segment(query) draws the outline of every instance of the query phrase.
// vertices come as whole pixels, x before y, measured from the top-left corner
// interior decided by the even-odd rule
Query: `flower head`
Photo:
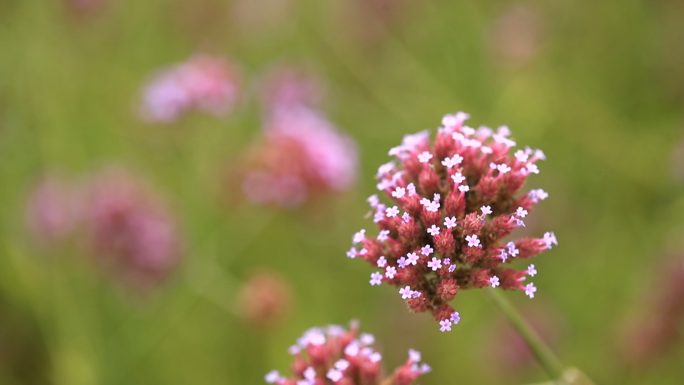
[[[399,272],[387,283],[404,289],[401,294],[413,312],[430,311],[443,330],[447,330],[457,322],[449,317],[456,312],[449,304],[459,290],[491,286],[523,291],[532,297],[536,288],[522,283],[528,273],[535,273],[533,268],[522,271],[508,267],[511,262],[529,258],[557,244],[557,240],[553,233],[547,233],[541,238],[527,238],[505,241],[537,204],[549,196],[540,188],[525,194],[522,189],[528,177],[537,173],[536,161],[544,159],[543,153],[527,149],[513,153],[516,144],[510,137],[510,130],[504,126],[495,131],[487,128],[473,129],[462,124],[469,116],[463,113],[444,118],[444,127],[439,129],[435,140],[431,142],[427,132],[406,136],[403,143],[389,152],[396,158],[393,164],[379,179],[391,181],[381,189],[392,203],[392,213],[376,221],[380,231],[389,231],[385,242],[368,236],[359,246],[369,250],[362,258],[375,265],[380,256],[384,256],[388,266],[395,266]]]
[[[231,112],[239,101],[242,81],[236,68],[223,58],[206,55],[199,55],[191,58],[185,62],[172,66],[161,71],[145,86],[142,97],[141,116],[150,123],[171,123],[177,120],[191,109],[200,110],[217,116],[221,116]]]
[[[322,113],[304,108],[274,110],[266,119],[262,135],[242,156],[238,178],[241,182],[242,192],[246,199],[258,205],[273,205],[288,208],[297,208],[314,197],[347,190],[355,183],[357,163],[356,145],[351,139],[339,131]],[[382,206],[378,201],[377,196],[371,196],[367,201],[376,210]],[[232,181],[235,177],[229,173],[228,177]]]
[[[327,327],[313,328],[305,332],[290,349],[290,353],[294,355],[294,362],[292,366],[292,374],[289,378],[274,370],[266,374],[264,378],[267,383],[278,385],[300,385],[327,384],[331,383],[350,385],[358,385],[388,383],[399,385],[413,385],[418,377],[429,372],[430,368],[426,363],[419,364],[422,358],[420,352],[410,349],[407,361],[387,376],[381,366],[383,357],[374,347],[375,339],[371,334],[359,334],[358,323],[352,323],[349,330],[337,325],[331,325]]]

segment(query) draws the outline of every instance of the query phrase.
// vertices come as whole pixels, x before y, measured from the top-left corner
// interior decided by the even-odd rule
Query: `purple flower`
[[[415,253],[408,253],[407,256],[408,257],[407,264],[410,265],[416,265],[418,260],[419,260],[419,256]]]
[[[329,369],[326,375],[327,378],[334,382],[340,381],[342,379],[343,375],[343,374],[340,370],[336,369]]]
[[[432,268],[433,271],[436,271],[442,267],[442,263],[441,260],[435,257],[433,257],[432,260],[427,263],[427,267]]]
[[[412,291],[409,285],[399,290],[399,292],[402,296],[402,299],[408,299],[412,297]]]
[[[492,214],[492,211],[490,206],[482,206],[481,209],[483,217],[489,214]]]
[[[390,218],[393,217],[397,216],[399,212],[399,210],[397,206],[392,206],[394,207],[388,208],[386,210],[386,216]]]
[[[462,185],[458,187],[458,190],[461,192],[466,192],[470,190],[468,189],[470,189],[468,185]]]
[[[479,240],[477,235],[469,235],[471,236],[466,236],[465,238],[468,243],[468,246],[471,247],[479,247],[480,245],[480,240]]]
[[[390,279],[393,279],[397,272],[395,267],[391,266],[388,266],[386,269],[385,276]]]
[[[509,257],[510,256],[512,257],[516,257],[519,253],[519,251],[516,247],[515,243],[511,241],[507,244]]]
[[[440,230],[437,226],[433,225],[426,231],[430,234],[430,235],[435,236],[439,234]]]
[[[424,151],[424,152],[418,155],[419,162],[422,163],[426,163],[430,161],[431,158],[432,160],[433,155],[429,152],[428,151]]]
[[[426,256],[428,256],[434,252],[434,251],[430,245],[426,245],[421,248],[421,253]]]
[[[490,283],[492,287],[492,288],[496,288],[500,284],[499,279],[498,277],[494,276],[491,278],[490,279]]]
[[[530,298],[534,298],[534,294],[537,290],[533,283],[530,283],[525,286],[525,294]]]
[[[551,249],[553,244],[554,245],[558,245],[558,243],[554,233],[552,232],[546,232],[543,237],[543,239],[547,246],[547,248]]]
[[[405,212],[402,216],[403,221],[405,222],[409,222],[411,217],[410,216],[409,214]]]
[[[353,236],[353,244],[356,244],[362,242],[365,238],[365,234],[366,230],[364,229],[362,229]]]
[[[446,217],[443,225],[449,229],[453,228],[457,226],[456,221],[457,223],[457,218],[455,217]]]
[[[529,265],[529,266],[527,270],[527,274],[533,277],[534,276],[537,274],[537,270],[535,268],[534,264]]]
[[[466,178],[459,172],[456,173],[450,176],[456,185],[460,185],[462,182],[466,180]]]
[[[398,187],[392,192],[392,196],[396,198],[401,198],[405,195],[406,191],[406,189],[402,187]]]
[[[386,258],[383,256],[382,256],[378,259],[377,264],[377,266],[381,268],[384,268],[387,264]]]
[[[521,218],[525,218],[528,214],[528,211],[526,210],[522,207],[518,207],[518,208],[516,211],[516,215]]]
[[[409,183],[406,188],[409,196],[417,195],[415,186],[413,183]]]
[[[381,230],[377,238],[378,241],[383,242],[387,240],[390,233],[390,231],[388,230]]]
[[[397,262],[399,267],[401,268],[405,268],[407,264],[407,261],[405,257],[403,256],[397,260]]]
[[[440,331],[442,332],[451,331],[451,327],[452,323],[450,320],[446,319],[440,321]]]
[[[451,315],[450,319],[454,324],[458,324],[460,321],[460,316],[459,312],[453,312]]]
[[[371,274],[371,278],[370,283],[372,285],[380,285],[382,282],[382,278],[383,278],[382,274],[378,272],[375,272]]]

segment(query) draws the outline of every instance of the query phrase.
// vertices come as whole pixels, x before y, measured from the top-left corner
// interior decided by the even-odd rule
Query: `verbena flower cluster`
[[[285,377],[275,370],[268,373],[265,377],[267,383],[279,385],[323,385],[332,383],[340,385],[409,385],[414,383],[417,378],[432,369],[426,364],[421,362],[421,353],[409,349],[409,356],[405,364],[399,367],[389,376],[385,375],[381,366],[382,356],[373,346],[375,342],[374,336],[370,334],[358,334],[358,322],[352,322],[349,330],[337,325],[333,325],[323,328],[313,328],[305,332],[289,350],[294,357],[291,377]]]
[[[355,142],[341,131],[317,108],[322,94],[322,86],[318,79],[294,68],[283,67],[273,71],[262,84],[260,100],[264,114],[263,135],[246,151],[241,169],[242,190],[246,198],[256,204],[293,208],[323,194],[340,192],[350,188],[356,180],[357,170],[357,154]]]
[[[524,283],[527,276],[534,276],[537,272],[533,264],[521,272],[507,266],[515,260],[527,259],[557,244],[554,234],[548,231],[542,238],[524,238],[512,241],[505,241],[513,230],[524,225],[523,220],[537,203],[549,195],[540,189],[519,193],[529,175],[539,173],[536,161],[545,159],[542,150],[520,149],[511,154],[516,144],[510,137],[510,130],[503,125],[496,132],[486,126],[475,129],[462,124],[470,115],[461,112],[444,117],[434,142],[430,142],[428,131],[405,136],[401,145],[391,149],[388,154],[398,159],[379,167],[377,188],[393,202],[385,206],[375,194],[368,199],[374,213],[373,218],[379,229],[377,236],[367,236],[364,229],[353,235],[353,247],[346,253],[349,258],[360,257],[381,270],[371,273],[370,285],[379,285],[384,282],[401,288],[399,293],[413,312],[431,312],[444,332],[460,321],[460,315],[449,304],[460,290],[490,286],[511,290],[522,290],[532,299],[537,289],[533,283]]]
[[[172,123],[179,119],[182,115],[194,109],[203,111],[216,116],[221,116],[231,112],[239,100],[242,81],[236,67],[223,58],[206,55],[197,55],[184,62],[162,70],[152,78],[143,90],[141,113],[145,120],[152,123]]]
[[[65,243],[75,237],[76,244],[83,247],[85,253],[89,255],[115,280],[135,289],[148,290],[160,284],[176,267],[182,251],[181,236],[177,222],[159,195],[142,180],[121,169],[108,169],[96,175],[85,183],[52,177],[47,178],[35,187],[28,200],[26,210],[28,229],[33,238],[40,244],[50,246]]]

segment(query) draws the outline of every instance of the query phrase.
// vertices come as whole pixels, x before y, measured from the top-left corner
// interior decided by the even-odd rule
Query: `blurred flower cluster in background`
[[[684,112],[684,3],[672,0],[580,2],[507,1],[309,0],[54,0],[39,2],[6,0],[0,4],[0,385],[180,384],[338,383],[521,384],[546,380],[541,366],[483,293],[490,286],[515,287],[528,293],[505,292],[565,364],[582,368],[597,384],[680,384],[684,382]],[[377,181],[378,168],[406,135],[455,124],[457,110],[471,113],[468,126],[545,151],[541,174],[525,165],[530,180],[520,192],[541,191],[550,196],[527,217],[528,201],[505,208],[494,199],[458,211],[443,199],[441,209],[471,215],[472,227],[488,216],[522,221],[496,249],[498,257],[521,252],[517,239],[536,239],[537,249],[555,247],[533,261],[508,260],[516,278],[535,275],[532,288],[486,271],[472,278],[472,285],[485,290],[461,290],[452,308],[441,306],[437,324],[430,313],[408,313],[425,295],[433,299],[436,272],[423,271],[424,294],[400,286],[368,285],[368,265],[347,259],[351,233],[357,245],[353,254],[377,244],[375,234],[355,232],[376,226],[366,197],[385,192],[388,199],[409,200],[408,184],[393,185],[413,166],[419,191],[446,189],[457,203],[456,185],[430,187],[430,172],[422,173],[420,154],[442,173],[456,176],[455,156],[440,167],[444,154],[420,142],[400,169],[388,166]],[[417,202],[414,215],[436,227],[429,233],[406,240],[412,248],[440,239],[457,222],[433,222]],[[521,165],[497,159],[464,177],[496,178]],[[384,271],[374,281],[393,280],[400,262],[392,254],[374,255],[369,261]],[[489,251],[490,243],[469,231],[459,245]],[[457,283],[443,279],[439,294],[453,299]],[[437,270],[448,272],[449,263],[421,254]],[[380,230],[396,231],[388,218],[380,220]],[[539,157],[518,144],[521,157]]]

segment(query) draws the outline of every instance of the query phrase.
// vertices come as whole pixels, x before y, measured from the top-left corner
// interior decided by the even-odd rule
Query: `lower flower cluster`
[[[328,384],[347,385],[411,385],[421,375],[428,372],[432,369],[425,363],[420,364],[421,356],[419,352],[409,349],[409,357],[405,364],[399,367],[389,376],[385,375],[381,367],[382,355],[374,349],[375,338],[370,334],[358,334],[358,322],[352,322],[349,331],[338,325],[332,325],[322,328],[313,328],[305,332],[289,350],[294,357],[291,377],[285,377],[275,370],[265,375],[265,382],[280,385],[324,385]]]

